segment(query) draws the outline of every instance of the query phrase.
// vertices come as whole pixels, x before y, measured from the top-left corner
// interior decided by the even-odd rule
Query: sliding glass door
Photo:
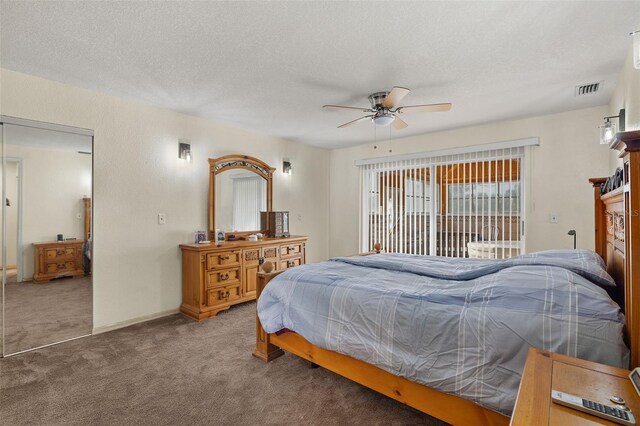
[[[524,178],[523,168],[524,146],[477,151],[473,151],[448,155],[427,155],[405,159],[369,161],[361,165],[362,200],[361,205],[361,250],[368,251],[373,249],[374,244],[381,243],[386,252],[470,258],[506,258],[521,254],[524,248],[522,231],[524,220],[523,198]]]

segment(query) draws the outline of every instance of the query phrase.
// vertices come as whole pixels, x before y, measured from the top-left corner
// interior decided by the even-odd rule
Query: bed
[[[640,174],[640,163],[635,148],[640,148],[640,132],[619,133],[616,147],[625,159],[627,181],[620,194],[599,197],[597,179],[593,180],[596,212],[596,254],[588,251],[549,251],[503,260],[476,260],[382,254],[344,258],[293,269],[281,274],[260,274],[258,280],[257,357],[267,362],[280,355],[284,349],[433,416],[454,424],[508,424],[527,351],[532,346],[621,367],[637,366],[637,323],[639,315],[634,315],[640,296],[633,290],[635,265],[631,261],[633,252],[640,253],[640,232],[632,233],[637,227],[638,216],[619,214],[639,201],[632,189]],[[620,296],[618,306],[608,295]],[[610,225],[622,221],[617,228]],[[266,285],[278,275],[271,286]]]

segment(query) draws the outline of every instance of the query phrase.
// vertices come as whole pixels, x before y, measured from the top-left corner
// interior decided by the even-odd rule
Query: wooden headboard
[[[631,351],[631,369],[640,366],[640,131],[619,132],[610,148],[619,151],[619,156],[623,161],[623,183],[621,187],[601,196],[600,191],[607,178],[595,178],[589,179],[594,188],[595,222],[595,250],[604,260],[607,266],[607,270],[617,283],[617,289],[610,294],[620,305],[625,312],[627,342]]]

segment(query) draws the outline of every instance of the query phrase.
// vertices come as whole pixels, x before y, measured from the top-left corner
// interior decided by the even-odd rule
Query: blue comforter
[[[258,302],[258,314],[265,330],[270,334],[285,328],[296,332],[315,345],[351,356],[413,381],[472,400],[486,407],[508,414],[512,412],[528,348],[535,347],[620,367],[628,367],[629,352],[623,342],[624,318],[617,304],[611,300],[603,288],[614,285],[598,255],[588,250],[557,250],[529,254],[506,260],[476,260],[394,254],[342,258],[293,268],[279,275],[267,285]]]

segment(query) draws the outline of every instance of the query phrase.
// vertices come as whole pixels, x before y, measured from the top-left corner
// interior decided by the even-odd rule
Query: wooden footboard
[[[280,335],[265,333],[258,317],[256,315],[256,349],[253,355],[264,362],[268,362],[282,355],[284,350],[307,360],[420,411],[454,425],[508,425],[509,417],[489,409],[484,408],[474,402],[427,387],[392,374],[375,366],[342,354],[315,346],[296,333],[286,332]],[[266,285],[281,272],[260,273],[257,278],[257,296],[258,300]]]

